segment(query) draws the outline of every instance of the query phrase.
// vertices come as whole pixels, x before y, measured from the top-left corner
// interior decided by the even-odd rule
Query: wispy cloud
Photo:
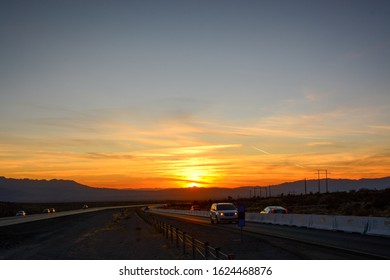
[[[317,142],[312,142],[306,143],[307,146],[314,147],[329,146],[335,145],[335,143],[331,141],[319,141]]]

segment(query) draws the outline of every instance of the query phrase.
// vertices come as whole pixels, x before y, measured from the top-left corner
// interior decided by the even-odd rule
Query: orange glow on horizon
[[[193,137],[176,136],[182,134],[193,132],[186,126],[181,134],[180,126],[170,128],[173,136],[168,136],[159,130],[146,132],[148,137],[153,139],[144,143],[144,138],[134,140],[125,133],[113,132],[107,128],[105,134],[110,133],[118,138],[107,142],[82,141],[76,143],[62,139],[50,142],[44,142],[46,149],[42,149],[43,143],[25,145],[26,149],[18,149],[10,143],[0,150],[2,165],[0,175],[10,178],[51,179],[73,180],[92,187],[105,188],[163,188],[218,187],[265,186],[306,179],[316,179],[316,170],[329,170],[329,178],[346,178],[353,179],[386,177],[390,175],[390,157],[377,155],[377,147],[366,147],[359,149],[345,147],[343,151],[329,141],[325,142],[308,140],[304,137],[297,139],[295,135],[285,131],[282,138],[279,130],[275,136],[264,137],[266,145],[260,146],[249,137],[236,139],[235,133],[249,135],[263,133],[252,128],[229,128],[234,132],[225,136],[227,128],[222,131],[213,130],[215,137],[219,139],[220,145]],[[233,137],[238,142],[229,141],[227,145],[225,138]],[[287,139],[292,139],[296,143],[291,147]],[[135,131],[142,136],[142,131]]]

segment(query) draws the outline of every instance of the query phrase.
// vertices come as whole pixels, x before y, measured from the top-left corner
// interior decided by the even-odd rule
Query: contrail
[[[268,155],[272,155],[272,154],[264,150],[258,148],[254,146],[252,146],[252,148],[261,152]]]
[[[254,146],[252,146],[252,148],[263,153],[267,155],[273,155],[273,154],[264,150],[258,148]],[[304,169],[308,168],[304,166],[296,163],[292,163],[293,165],[303,169]]]

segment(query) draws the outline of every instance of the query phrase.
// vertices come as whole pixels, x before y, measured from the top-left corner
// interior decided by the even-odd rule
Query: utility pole
[[[320,193],[320,170],[317,170],[318,178],[318,193]]]
[[[323,173],[321,174],[325,173],[326,185],[326,192],[327,194],[329,190],[328,189],[328,170],[317,170],[318,180],[318,191],[320,194],[320,174]]]
[[[328,193],[328,175],[327,177],[328,173],[326,169],[325,171],[326,179],[326,193]]]
[[[307,180],[305,177],[305,185],[304,183],[305,191],[305,195],[307,195]]]

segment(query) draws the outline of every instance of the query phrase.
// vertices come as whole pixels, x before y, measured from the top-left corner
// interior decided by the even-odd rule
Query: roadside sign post
[[[237,211],[238,209],[238,226],[240,227],[241,241],[242,243],[243,241],[243,228],[245,225],[245,206],[243,205],[239,205]]]

